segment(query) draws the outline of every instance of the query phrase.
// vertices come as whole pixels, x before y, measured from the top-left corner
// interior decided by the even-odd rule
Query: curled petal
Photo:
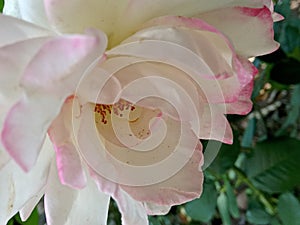
[[[236,102],[234,102],[226,104],[226,114],[235,114],[244,115],[250,112],[252,108],[252,103],[251,98],[254,82],[254,78],[255,76],[258,72],[257,68],[251,63],[250,64],[249,60],[242,57],[237,58],[239,59],[238,63],[239,67],[238,72],[242,89]]]

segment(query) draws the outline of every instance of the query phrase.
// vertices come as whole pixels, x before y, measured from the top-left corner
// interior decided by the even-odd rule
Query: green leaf
[[[8,225],[17,225],[15,224],[22,225],[38,225],[39,223],[39,215],[37,209],[34,209],[32,213],[29,218],[25,221],[23,222],[21,219],[19,214],[17,214],[12,218],[11,219],[10,221],[9,219]]]
[[[293,24],[295,22],[291,19],[287,19],[286,22],[288,23],[284,25],[282,30],[284,30],[285,34],[281,34],[279,38],[279,42],[282,43],[282,47],[286,53],[290,53],[294,51],[294,49],[300,45],[300,31],[298,26]],[[298,24],[299,22],[300,21],[295,18],[294,20],[297,20]]]
[[[4,2],[4,0],[0,0],[0,12],[4,11],[3,10]]]
[[[263,225],[268,224],[271,220],[272,219],[270,215],[263,210],[262,209],[254,208],[249,210],[248,210],[246,214],[247,221],[253,224]]]
[[[228,201],[227,197],[224,192],[220,192],[222,193],[218,196],[217,203],[218,208],[223,224],[224,225],[231,225],[231,220],[228,208]]]
[[[218,174],[222,174],[226,173],[228,169],[232,168],[240,152],[240,144],[237,135],[234,135],[234,141],[232,145],[224,144],[223,143],[218,154],[216,158],[213,162],[208,168],[208,170],[210,170]]]
[[[295,48],[292,53],[289,54],[289,57],[297,59],[299,62],[300,60],[300,46],[299,46]]]
[[[300,204],[296,197],[292,194],[290,193],[284,193],[286,194],[282,194],[279,198],[278,207],[278,213],[280,218],[284,225],[300,225]]]
[[[25,222],[22,222],[19,216],[19,213],[16,217],[16,219],[20,224],[25,225],[38,225],[39,223],[39,215],[37,209],[35,209],[30,216]]]
[[[291,53],[296,47],[300,46],[300,22],[297,12],[296,14],[294,9],[292,12],[290,5],[290,0],[280,0],[277,5],[276,3],[275,11],[276,11],[283,15],[286,18],[282,21],[274,24],[275,32],[275,39],[279,41],[281,45],[281,48],[287,53]]]
[[[240,215],[237,203],[236,197],[234,193],[234,191],[228,179],[227,178],[223,181],[225,181],[226,194],[228,199],[228,205],[230,213],[234,218],[239,218],[240,216]]]
[[[300,157],[300,141],[292,138],[285,138],[283,139],[278,139],[265,141],[257,144],[254,149],[253,154],[245,163],[245,172],[256,187],[267,192],[272,193],[284,192],[294,187],[300,183],[300,165],[299,161]]]
[[[7,225],[14,225],[14,220],[12,219],[8,221]]]
[[[271,225],[282,225],[277,218],[273,217],[270,222]]]
[[[286,18],[290,16],[291,12],[290,5],[290,0],[281,0],[276,2],[278,3],[275,6],[275,11],[281,14]]]
[[[207,223],[211,220],[216,211],[217,193],[215,186],[213,182],[208,182],[210,183],[204,183],[203,188],[203,192],[200,198],[192,201],[186,204],[185,207],[186,212],[188,216],[190,216],[193,220],[200,221]]]

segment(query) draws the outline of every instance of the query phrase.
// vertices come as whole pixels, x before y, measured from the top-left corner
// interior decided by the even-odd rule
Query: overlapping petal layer
[[[69,225],[80,225],[84,224],[88,225],[101,224],[106,224],[109,202],[110,196],[103,193],[98,190],[96,185],[89,177],[87,184],[85,188],[81,190],[76,190],[62,185],[57,175],[56,163],[53,161],[50,172],[48,181],[48,185],[45,192],[45,209],[47,217],[47,224],[52,225],[60,224]]]
[[[78,82],[86,69],[103,51],[106,45],[105,36],[99,32],[99,36],[85,35],[79,35],[60,37],[56,37],[46,42],[34,56],[26,67],[17,85],[22,88],[23,93],[17,103],[10,109],[3,125],[2,136],[2,142],[5,147],[13,158],[20,164],[24,170],[28,170],[34,165],[48,128],[53,120],[59,114],[60,109],[66,98],[74,93]],[[30,126],[31,132],[26,132]],[[14,142],[16,137],[18,137],[18,142]],[[27,146],[26,150],[22,146]]]

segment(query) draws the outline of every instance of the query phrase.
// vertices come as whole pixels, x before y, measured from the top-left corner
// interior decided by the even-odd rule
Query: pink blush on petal
[[[269,18],[271,14],[271,13],[267,7],[266,6],[263,8],[252,8],[240,7],[236,7],[237,9],[241,11],[244,15],[252,17],[257,17],[263,19]]]

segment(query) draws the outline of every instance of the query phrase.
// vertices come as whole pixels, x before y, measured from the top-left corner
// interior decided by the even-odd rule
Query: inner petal
[[[113,105],[103,105],[97,104],[94,109],[96,126],[101,140],[105,147],[106,151],[118,160],[126,164],[137,165],[143,166],[159,162],[170,155],[174,149],[173,147],[177,145],[180,135],[180,123],[173,123],[171,118],[165,117],[159,109],[150,109],[136,105],[124,100],[121,100]]]
[[[100,136],[104,139],[104,143],[108,141],[113,143],[121,147],[131,147],[135,146],[144,140],[150,137],[151,133],[150,127],[151,123],[154,127],[155,122],[155,118],[159,118],[161,114],[160,109],[148,109],[133,104],[122,99],[116,103],[112,105],[96,104],[94,109],[96,126]]]

